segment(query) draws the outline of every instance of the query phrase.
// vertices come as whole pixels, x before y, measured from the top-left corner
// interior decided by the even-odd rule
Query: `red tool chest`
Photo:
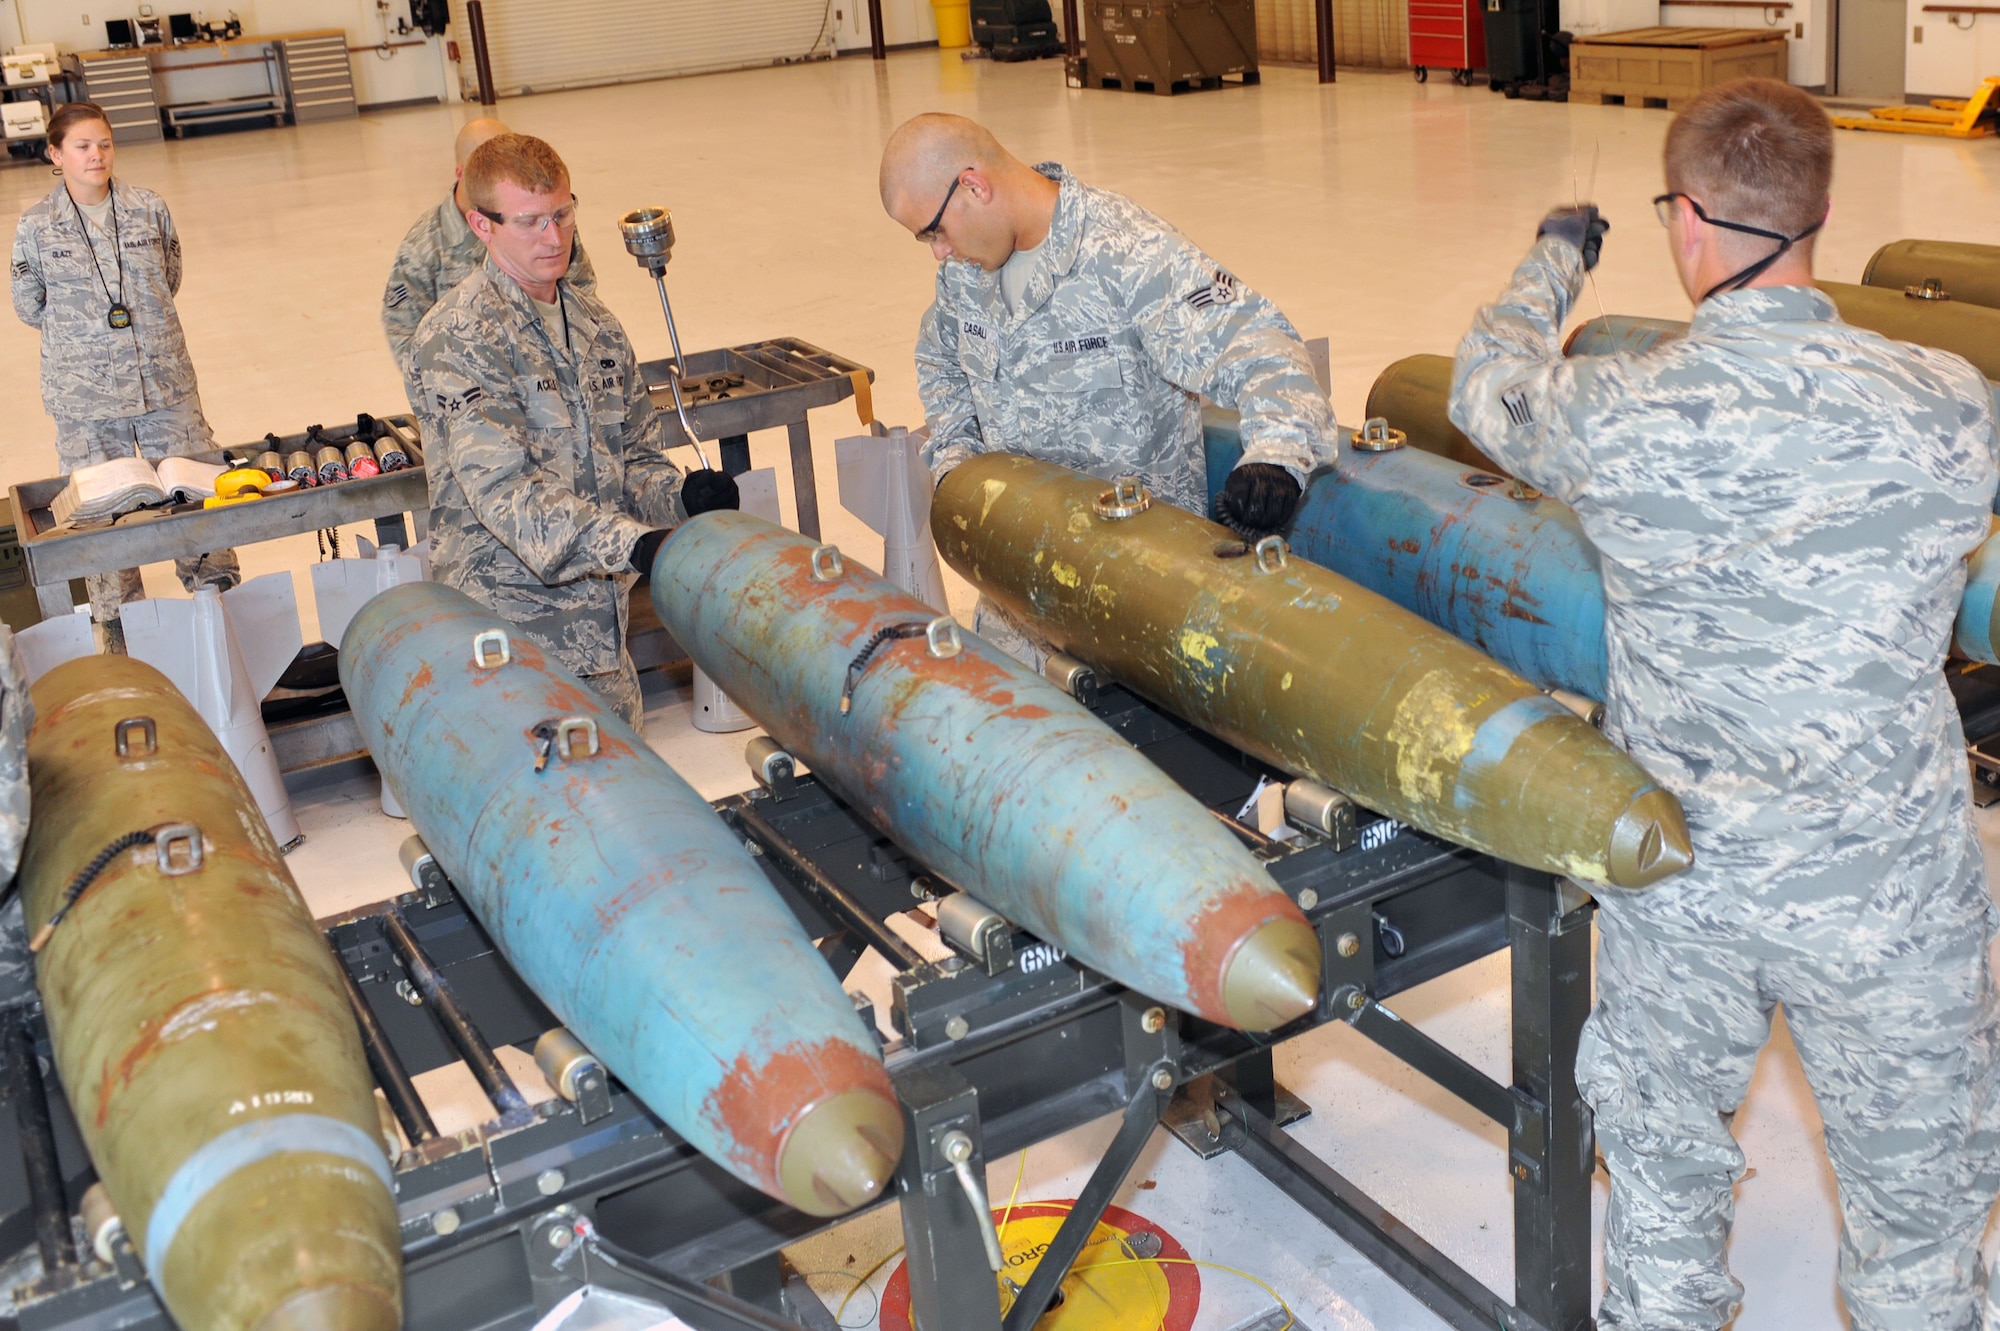
[[[1453,81],[1470,87],[1473,70],[1486,65],[1482,0],[1408,0],[1410,58],[1418,82],[1426,82],[1431,67],[1450,71]]]

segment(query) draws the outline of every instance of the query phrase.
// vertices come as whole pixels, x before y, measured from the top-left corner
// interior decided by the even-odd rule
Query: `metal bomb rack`
[[[958,953],[924,963],[885,923],[933,891],[925,869],[774,751],[757,755],[758,789],[717,802],[839,975],[872,947],[896,964],[886,1063],[905,1110],[907,1143],[898,1182],[916,1325],[928,1331],[1029,1331],[1158,1124],[1206,1157],[1234,1150],[1310,1216],[1362,1251],[1452,1326],[1471,1331],[1579,1331],[1589,1320],[1591,1131],[1572,1071],[1590,991],[1589,899],[1565,882],[1453,846],[1351,808],[1299,842],[1276,842],[1228,818],[1271,770],[1115,687],[1092,709],[1233,827],[1307,913],[1321,941],[1326,974],[1314,1013],[1263,1040],[1174,1013],[1068,960],[1059,950],[1010,928],[943,929]],[[808,1217],[744,1185],[692,1150],[616,1083],[569,1059],[540,1060],[559,1097],[531,1107],[492,1050],[533,1046],[558,1024],[500,957],[432,862],[416,860],[411,894],[324,923],[346,972],[373,1071],[410,1144],[395,1167],[406,1271],[406,1325],[426,1331],[525,1327],[584,1284],[657,1300],[703,1331],[782,1331],[835,1324],[782,1258],[781,1248],[840,1222]],[[1309,1111],[1274,1081],[1272,1044],[1332,1022],[1345,1022],[1506,1129],[1515,1213],[1515,1301],[1494,1294],[1284,1130]],[[0,1253],[44,1274],[18,1289],[12,1318],[21,1331],[170,1327],[127,1246],[100,1258],[74,1235],[76,1208],[93,1177],[60,1085],[41,1074],[48,1050],[29,970],[0,945],[0,1049],[12,1112],[0,1113]],[[1005,1317],[989,1267],[992,1213],[976,1185],[986,1162],[1109,1114],[1122,1115],[1121,1130]],[[1385,999],[1504,948],[1512,949],[1512,1079],[1504,1086],[1389,1012]],[[495,1111],[484,1126],[450,1138],[438,1133],[410,1079],[462,1059]]]

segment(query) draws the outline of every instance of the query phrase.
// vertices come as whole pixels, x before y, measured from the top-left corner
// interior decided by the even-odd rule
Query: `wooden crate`
[[[1571,47],[1571,101],[1630,104],[1661,104],[1675,110],[1703,89],[1738,78],[1760,76],[1784,80],[1788,73],[1787,37],[1783,31],[1731,28],[1654,27],[1578,38]]]

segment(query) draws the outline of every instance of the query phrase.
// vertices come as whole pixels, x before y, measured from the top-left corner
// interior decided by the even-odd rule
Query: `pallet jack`
[[[1985,78],[1969,99],[1932,99],[1928,107],[1892,106],[1872,108],[1867,117],[1835,116],[1832,122],[1840,128],[1938,136],[1966,139],[1994,135],[1996,117],[2000,117],[2000,76]]]

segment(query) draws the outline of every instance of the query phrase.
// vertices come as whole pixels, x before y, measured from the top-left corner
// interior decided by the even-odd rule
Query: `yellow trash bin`
[[[972,35],[969,0],[932,0],[938,34],[938,41],[941,48],[961,48],[971,45]]]

